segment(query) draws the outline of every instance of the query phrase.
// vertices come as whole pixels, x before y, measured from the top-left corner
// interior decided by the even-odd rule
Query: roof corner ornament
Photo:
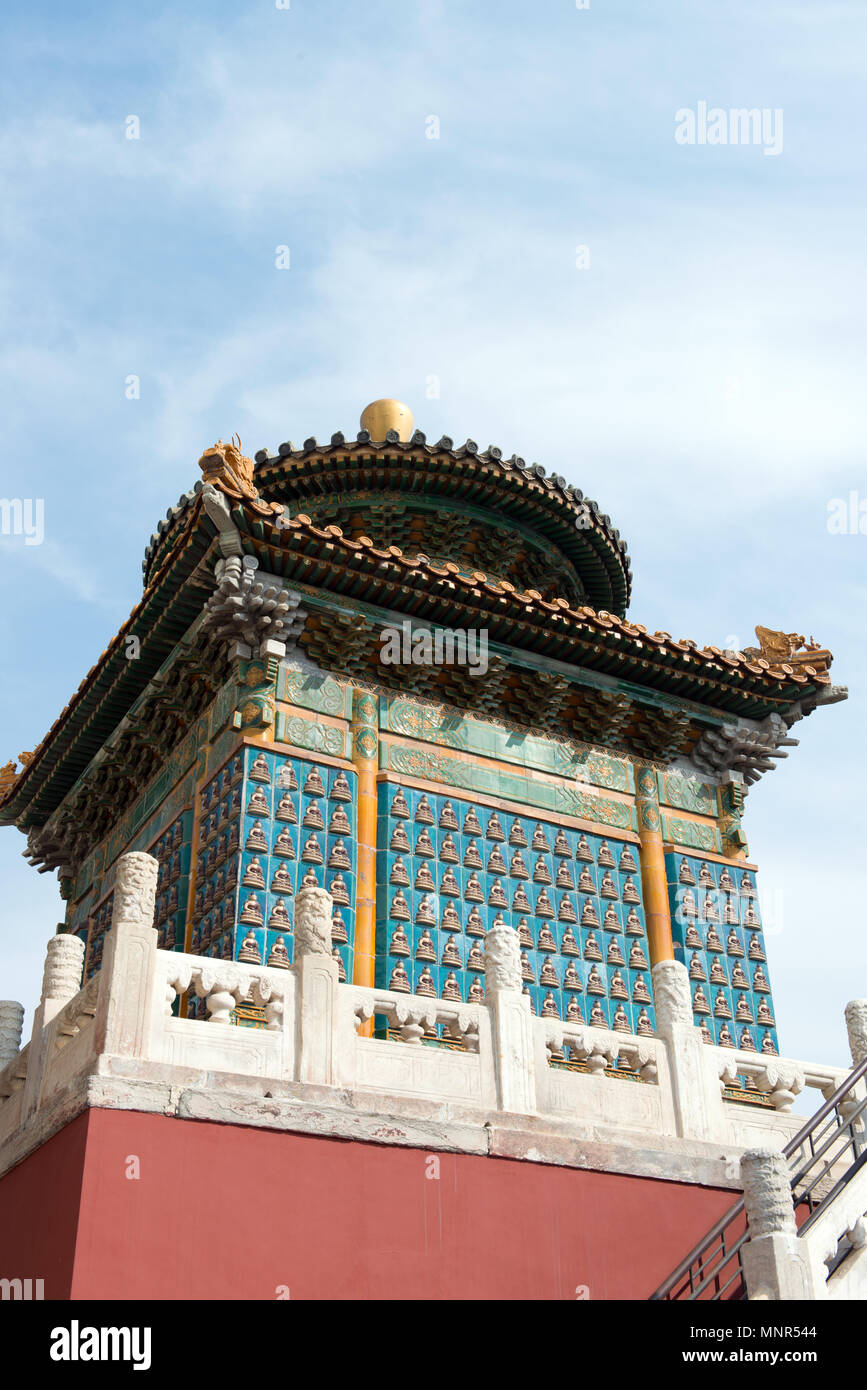
[[[750,647],[744,648],[744,655],[753,659],[761,658],[767,661],[771,669],[787,666],[804,670],[807,675],[811,670],[818,676],[826,676],[833,659],[831,652],[823,648],[811,637],[808,644],[803,635],[774,630],[757,625],[755,631],[760,644],[759,648]]]
[[[254,655],[282,657],[295,648],[308,614],[300,607],[301,595],[281,586],[278,580],[269,577],[257,578],[258,562],[254,556],[231,555],[218,561],[215,572],[217,587],[206,601],[201,631],[231,645],[231,654],[246,659]]]
[[[0,768],[0,799],[11,789],[20,775],[20,773],[17,769],[17,759],[14,758]]]
[[[261,500],[254,481],[254,462],[242,453],[240,437],[236,434],[229,444],[220,440],[201,455],[199,463],[205,483],[211,483],[229,498],[246,503],[253,511],[264,516],[283,514],[283,504]]]

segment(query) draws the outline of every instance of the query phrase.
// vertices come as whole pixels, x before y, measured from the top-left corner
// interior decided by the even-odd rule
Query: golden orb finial
[[[379,442],[384,441],[389,430],[396,430],[401,442],[407,442],[411,439],[414,423],[412,412],[405,404],[395,399],[386,398],[372,402],[363,411],[360,418],[361,428],[368,431],[372,441]]]

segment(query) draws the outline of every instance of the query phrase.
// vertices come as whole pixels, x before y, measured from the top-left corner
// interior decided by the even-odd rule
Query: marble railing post
[[[530,1011],[530,1001],[522,992],[519,938],[515,929],[505,923],[490,929],[485,939],[485,997],[490,1013],[492,1042],[499,1109],[514,1113],[534,1113],[537,1109],[533,1022]]]
[[[294,968],[297,984],[296,1021],[296,1068],[298,1081],[326,1085],[335,1084],[335,1035],[337,1024],[337,993],[339,986],[338,962],[332,956],[331,934],[333,899],[324,888],[301,888],[294,900]]]
[[[30,1049],[27,1055],[27,1078],[24,1083],[24,1098],[21,1111],[22,1120],[26,1120],[38,1106],[46,1060],[46,1030],[53,1017],[81,990],[81,978],[84,967],[84,943],[80,937],[61,932],[59,936],[52,936],[45,950],[45,963],[42,973],[42,995],[33,1015],[33,1030],[30,1036]]]
[[[157,981],[156,958],[159,937],[153,925],[158,863],[153,856],[140,852],[130,852],[120,857],[116,873],[112,922],[105,939],[96,1021],[95,1042],[98,1055],[137,1057],[147,1056],[155,1022],[162,1019],[165,1000],[165,982]]]
[[[844,1013],[853,1068],[860,1066],[867,1058],[867,999],[850,1000],[845,1007]],[[864,1081],[863,1078],[856,1092],[849,1092],[846,1098],[841,1101],[838,1107],[838,1112],[843,1120],[848,1120],[858,1106],[857,1094],[863,1095]],[[864,1121],[861,1119],[854,1122],[853,1129],[861,1131],[857,1141],[860,1147],[863,1143]]]
[[[21,1029],[24,1022],[24,1005],[19,1003],[14,999],[0,999],[0,1072],[21,1050]]]
[[[814,1299],[827,1296],[824,1287],[819,1288],[814,1280],[808,1250],[799,1244],[792,1200],[788,1162],[779,1150],[757,1148],[743,1152],[741,1159],[741,1173],[744,1189],[744,1200],[750,1238],[742,1248],[741,1257],[749,1299],[788,1300]]]
[[[680,1137],[725,1142],[726,1126],[714,1051],[703,1043],[699,1029],[693,1024],[692,1003],[687,968],[676,960],[663,960],[652,966],[653,991],[657,1018],[657,1032],[665,1042],[678,1133]]]

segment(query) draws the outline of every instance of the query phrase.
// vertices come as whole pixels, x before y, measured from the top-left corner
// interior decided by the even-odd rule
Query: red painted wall
[[[70,1297],[86,1145],[88,1137],[87,1115],[83,1114],[59,1132],[0,1180],[0,1278],[43,1279],[45,1299],[66,1299]]]
[[[283,1285],[294,1299],[575,1299],[577,1285],[587,1285],[591,1300],[646,1298],[736,1197],[721,1190],[494,1158],[440,1154],[438,1179],[428,1178],[432,1156],[422,1151],[108,1110],[91,1110],[0,1182],[0,1230],[15,1211],[12,1246],[0,1235],[3,1266],[55,1259],[56,1293],[46,1287],[46,1296],[64,1297],[79,1185],[82,1190],[70,1296],[81,1299],[274,1299]],[[45,1194],[60,1179],[61,1189],[50,1201],[60,1221],[46,1221]],[[131,1155],[138,1157],[140,1178],[126,1177]],[[69,1161],[64,1178],[59,1165],[64,1153]],[[82,1177],[82,1131],[87,1128]],[[26,1244],[31,1223],[38,1238]]]

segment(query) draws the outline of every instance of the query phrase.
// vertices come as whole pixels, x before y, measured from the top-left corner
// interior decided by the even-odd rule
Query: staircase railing
[[[844,1189],[867,1160],[867,1133],[861,1119],[867,1109],[867,1095],[858,1100],[852,1093],[855,1086],[867,1073],[867,1058],[853,1070],[782,1151],[790,1161],[792,1197],[801,1236],[807,1232],[818,1216]],[[737,1300],[748,1297],[740,1254],[749,1237],[747,1215],[742,1197],[723,1215],[650,1297],[650,1301]],[[847,1169],[827,1187],[832,1171],[848,1159]],[[845,1250],[834,1264],[835,1269],[849,1250]]]

